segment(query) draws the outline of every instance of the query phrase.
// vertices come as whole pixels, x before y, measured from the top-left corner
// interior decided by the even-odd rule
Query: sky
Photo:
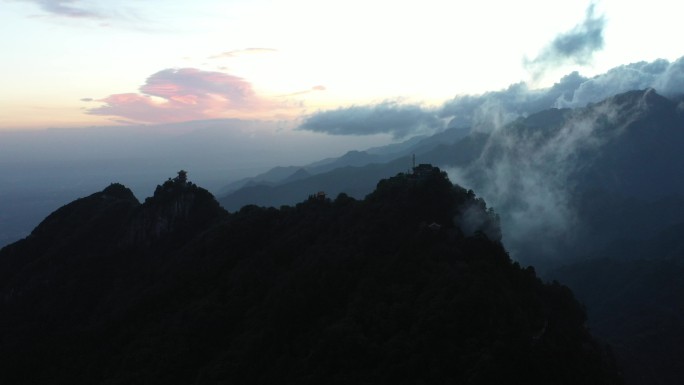
[[[0,130],[25,130],[54,127],[78,127],[169,123],[228,118],[289,122],[289,126],[339,135],[340,129],[318,120],[323,111],[338,117],[354,112],[358,123],[358,107],[366,106],[361,121],[368,123],[398,110],[404,118],[414,116],[417,125],[429,127],[439,124],[431,118],[417,117],[418,109],[442,108],[456,97],[506,89],[514,84],[523,84],[527,90],[549,87],[574,71],[587,78],[630,63],[663,59],[671,63],[684,54],[678,41],[681,10],[676,2],[661,0],[627,2],[614,0],[591,1],[422,1],[199,0],[0,0]],[[405,137],[412,127],[402,127],[391,133],[396,138]]]

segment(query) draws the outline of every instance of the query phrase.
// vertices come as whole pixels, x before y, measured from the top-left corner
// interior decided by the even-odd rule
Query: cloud
[[[321,112],[308,116],[300,127],[302,129],[338,135],[366,135],[378,133],[390,133],[397,138],[429,129],[441,128],[441,120],[449,120],[448,127],[463,127],[478,131],[491,132],[518,118],[551,108],[570,108],[583,107],[590,103],[596,103],[613,95],[636,89],[654,88],[658,93],[668,97],[679,97],[684,93],[684,56],[671,63],[667,60],[659,59],[652,62],[639,62],[616,67],[605,73],[589,78],[574,72],[567,74],[551,87],[539,89],[533,89],[523,82],[513,84],[501,91],[493,91],[478,95],[461,95],[447,101],[438,110],[424,109],[417,105],[405,105],[389,102],[374,105],[356,106]]]
[[[316,85],[307,90],[299,91],[283,95],[279,95],[282,97],[287,97],[303,95],[313,93],[311,92],[324,91],[328,88],[322,85]]]
[[[684,111],[684,56],[672,62],[664,59],[626,64],[592,77],[583,76],[578,72],[569,73],[549,88],[533,89],[524,82],[513,84],[504,89],[477,95],[458,96],[444,103],[440,109],[430,110],[413,105],[405,106],[394,103],[343,108],[310,115],[300,128],[333,134],[359,135],[389,132],[398,138],[425,129],[441,119],[449,119],[448,127],[467,127],[489,133],[488,141],[479,159],[467,167],[449,169],[451,181],[473,189],[500,213],[507,248],[523,258],[551,258],[569,250],[562,249],[570,246],[582,219],[577,207],[577,192],[573,183],[642,112],[639,108],[626,109],[623,99],[610,97],[627,91],[653,88],[660,94],[675,100]],[[538,118],[556,124],[541,132],[535,129],[520,130],[506,124],[518,118],[552,108],[569,108],[584,107],[593,104],[591,108],[572,111],[551,111]],[[528,244],[534,244],[537,249],[529,250]],[[653,93],[645,92],[643,101]]]
[[[452,181],[473,189],[500,213],[507,248],[513,253],[526,252],[516,257],[533,258],[552,258],[559,253],[557,248],[571,245],[580,221],[576,205],[577,192],[574,185],[575,177],[588,168],[602,152],[603,148],[625,132],[626,128],[643,112],[639,109],[625,109],[624,99],[610,98],[590,108],[557,113],[563,116],[556,126],[547,123],[543,132],[534,128],[524,129],[517,125],[503,127],[492,132],[479,158],[467,166],[447,170]],[[528,261],[537,264],[543,260]],[[645,92],[642,97],[647,98],[649,93]],[[533,243],[534,249],[528,248]]]
[[[247,54],[251,54],[268,53],[277,52],[277,49],[267,48],[246,48],[240,50],[226,51],[216,55],[210,56],[209,59],[213,59],[232,58]]]
[[[21,1],[33,4],[41,9],[44,14],[28,16],[44,18],[58,22],[65,22],[65,20],[76,23],[77,21],[101,28],[124,29],[140,32],[152,32],[169,31],[169,25],[160,25],[157,19],[147,17],[140,10],[140,2],[129,2],[82,0],[4,0],[8,1]]]
[[[482,131],[491,131],[521,116],[526,116],[532,113],[557,106],[558,99],[573,98],[574,93],[587,78],[583,77],[576,71],[563,77],[560,81],[549,88],[541,89],[530,89],[526,83],[516,83],[503,90],[489,92],[479,95],[470,95],[458,96],[451,100],[444,103],[439,113],[440,118],[450,118],[449,127],[471,127],[475,130]]]
[[[74,18],[91,18],[100,19],[105,17],[99,13],[94,11],[78,5],[79,1],[77,0],[25,0],[36,4],[44,11],[50,14],[63,17]]]
[[[396,138],[401,138],[411,134],[442,129],[443,124],[433,111],[425,109],[418,105],[403,104],[387,101],[379,104],[364,106],[354,106],[319,112],[305,118],[299,129],[336,135],[369,135],[385,133],[390,134]]]
[[[589,78],[573,72],[565,76],[550,88],[532,89],[525,83],[516,83],[503,90],[489,92],[479,95],[470,95],[458,96],[444,103],[439,113],[440,118],[450,119],[449,127],[471,127],[476,130],[489,132],[517,118],[550,108],[570,108],[583,107],[590,103],[595,103],[616,94],[637,89],[655,88],[658,93],[668,97],[676,97],[684,94],[684,56],[671,63],[663,58],[650,62],[639,62],[616,67],[605,73]]]
[[[668,97],[680,96],[684,91],[684,56],[671,63],[664,59],[659,59],[652,62],[638,62],[616,67],[603,74],[585,80],[572,92],[557,100],[554,107],[580,107],[597,102],[615,94],[637,89],[655,88],[658,93]]]
[[[510,85],[505,89],[477,95],[458,96],[446,102],[438,109],[426,109],[419,105],[388,102],[371,105],[360,105],[319,112],[305,117],[299,129],[338,135],[367,135],[385,133],[401,138],[409,135],[443,129],[443,120],[449,120],[448,127],[469,127],[475,130],[490,132],[518,118],[546,109],[583,107],[619,93],[635,89],[654,88],[659,93],[669,97],[681,96],[684,91],[684,56],[673,62],[661,59],[651,62],[639,62],[616,67],[603,74],[589,78],[573,72],[565,76],[550,88],[533,89],[523,82]],[[115,117],[149,123],[172,122],[200,119],[227,118],[290,118],[300,111],[301,104],[286,98],[326,90],[325,86],[317,85],[309,89],[269,99],[257,94],[250,83],[244,79],[221,72],[213,72],[190,68],[164,70],[151,75],[138,92],[111,95],[103,99],[95,100],[106,104],[87,110],[89,114]]]
[[[595,4],[591,4],[587,9],[585,19],[569,31],[561,34],[554,38],[552,42],[542,50],[540,54],[535,58],[531,60],[526,59],[524,63],[531,73],[534,80],[538,79],[548,70],[566,64],[573,64],[586,65],[592,61],[594,53],[602,49],[604,45],[603,32],[605,25],[605,18],[602,16],[594,16]]]
[[[80,101],[87,102],[91,102],[95,100],[92,98],[81,98]]]
[[[88,113],[94,115],[114,116],[140,122],[155,123],[163,123],[216,118],[246,118],[263,117],[268,114],[283,113],[287,106],[262,97],[256,94],[251,84],[242,78],[219,72],[204,71],[192,68],[183,68],[179,69],[166,69],[151,75],[140,89],[140,93],[127,93],[111,95],[98,101],[105,102],[105,106],[89,109]]]

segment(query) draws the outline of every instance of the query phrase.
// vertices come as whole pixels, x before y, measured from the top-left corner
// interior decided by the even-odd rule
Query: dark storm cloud
[[[534,79],[538,79],[549,69],[565,64],[578,64],[583,65],[588,64],[592,60],[594,53],[602,49],[604,44],[603,33],[605,25],[605,17],[595,15],[595,5],[591,4],[587,9],[585,19],[569,31],[561,34],[554,38],[552,42],[534,59],[525,61],[525,65],[531,72]]]
[[[433,111],[425,109],[418,105],[407,105],[394,102],[384,102],[379,104],[362,106],[354,106],[316,113],[305,118],[299,129],[336,135],[369,135],[385,133],[391,134],[396,138],[401,138],[413,134],[441,129],[443,124]]]

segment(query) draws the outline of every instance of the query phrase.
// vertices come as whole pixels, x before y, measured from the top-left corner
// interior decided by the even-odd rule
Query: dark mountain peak
[[[376,158],[372,155],[371,155],[364,151],[352,150],[344,154],[339,160],[346,163],[350,165],[358,165],[364,162],[371,161]]]
[[[112,183],[101,192],[102,196],[107,199],[116,199],[127,200],[139,204],[138,200],[130,189],[119,183]]]
[[[117,245],[150,244],[162,237],[180,237],[184,239],[204,230],[214,222],[226,214],[210,192],[187,180],[187,172],[181,170],[176,178],[170,178],[161,185],[157,186],[153,196],[146,199],[142,206],[128,187],[114,182],[102,191],[69,203],[51,214],[32,232],[31,236],[46,240],[63,239],[68,242],[78,239],[87,244],[96,239],[101,243],[102,247]]]
[[[615,95],[604,100],[594,106],[618,106],[622,112],[626,112],[630,111],[637,112],[643,112],[648,111],[652,113],[662,113],[668,111],[673,111],[675,107],[675,102],[657,93],[656,89],[650,88],[640,90],[634,90]]]
[[[191,182],[188,181],[187,176],[187,172],[183,170],[178,172],[178,176],[174,178],[168,178],[168,180],[161,185],[158,185],[152,197],[146,199],[146,202],[154,199],[163,200],[175,196],[181,195],[185,193],[197,191],[198,187]]]
[[[392,201],[406,197],[410,199],[415,199],[417,203],[421,202],[419,195],[428,193],[436,196],[444,194],[449,192],[452,186],[446,173],[430,164],[421,164],[414,167],[412,171],[408,173],[400,173],[393,177],[380,180],[377,185],[375,190],[367,197],[371,200],[385,200]]]
[[[32,232],[30,236],[45,238],[69,238],[79,234],[100,232],[104,235],[110,233],[104,229],[110,226],[115,227],[127,218],[140,204],[129,188],[115,182],[103,190],[86,197],[78,199],[58,209],[43,220]]]
[[[189,237],[199,231],[206,229],[209,225],[225,215],[225,212],[209,191],[196,185],[188,180],[186,171],[180,170],[176,178],[170,178],[161,185],[158,185],[152,197],[147,198],[143,204],[130,229],[129,241],[136,242],[150,243],[162,237],[172,233],[178,236]]]
[[[451,229],[462,235],[469,236],[479,234],[497,242],[501,240],[501,232],[498,215],[488,208],[483,199],[477,198],[472,190],[467,190],[451,183],[446,172],[430,164],[419,164],[409,173],[401,173],[396,176],[379,181],[375,191],[368,195],[367,200],[372,203],[377,204],[384,210],[394,212],[385,216],[392,221],[415,224],[436,225],[440,228]]]
[[[157,186],[152,197],[148,197],[145,201],[144,205],[150,206],[163,204],[174,201],[186,199],[191,196],[193,200],[197,197],[204,201],[209,201],[214,200],[213,195],[206,190],[194,184],[187,179],[187,171],[181,170],[176,178],[169,178],[162,184]]]
[[[286,183],[306,178],[311,176],[312,175],[303,168],[299,168],[298,170],[288,177],[281,182],[282,183]]]
[[[343,158],[346,157],[353,157],[362,155],[366,153],[365,151],[354,150],[350,150],[342,156]]]
[[[564,108],[565,109],[552,108],[532,114],[525,118],[523,118],[525,125],[531,128],[539,128],[556,127],[562,124],[572,110]]]

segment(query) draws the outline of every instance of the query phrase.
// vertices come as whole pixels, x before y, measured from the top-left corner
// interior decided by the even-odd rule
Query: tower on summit
[[[175,179],[176,181],[181,183],[183,184],[187,183],[187,171],[183,170],[179,170],[181,171],[178,171],[178,175]]]

